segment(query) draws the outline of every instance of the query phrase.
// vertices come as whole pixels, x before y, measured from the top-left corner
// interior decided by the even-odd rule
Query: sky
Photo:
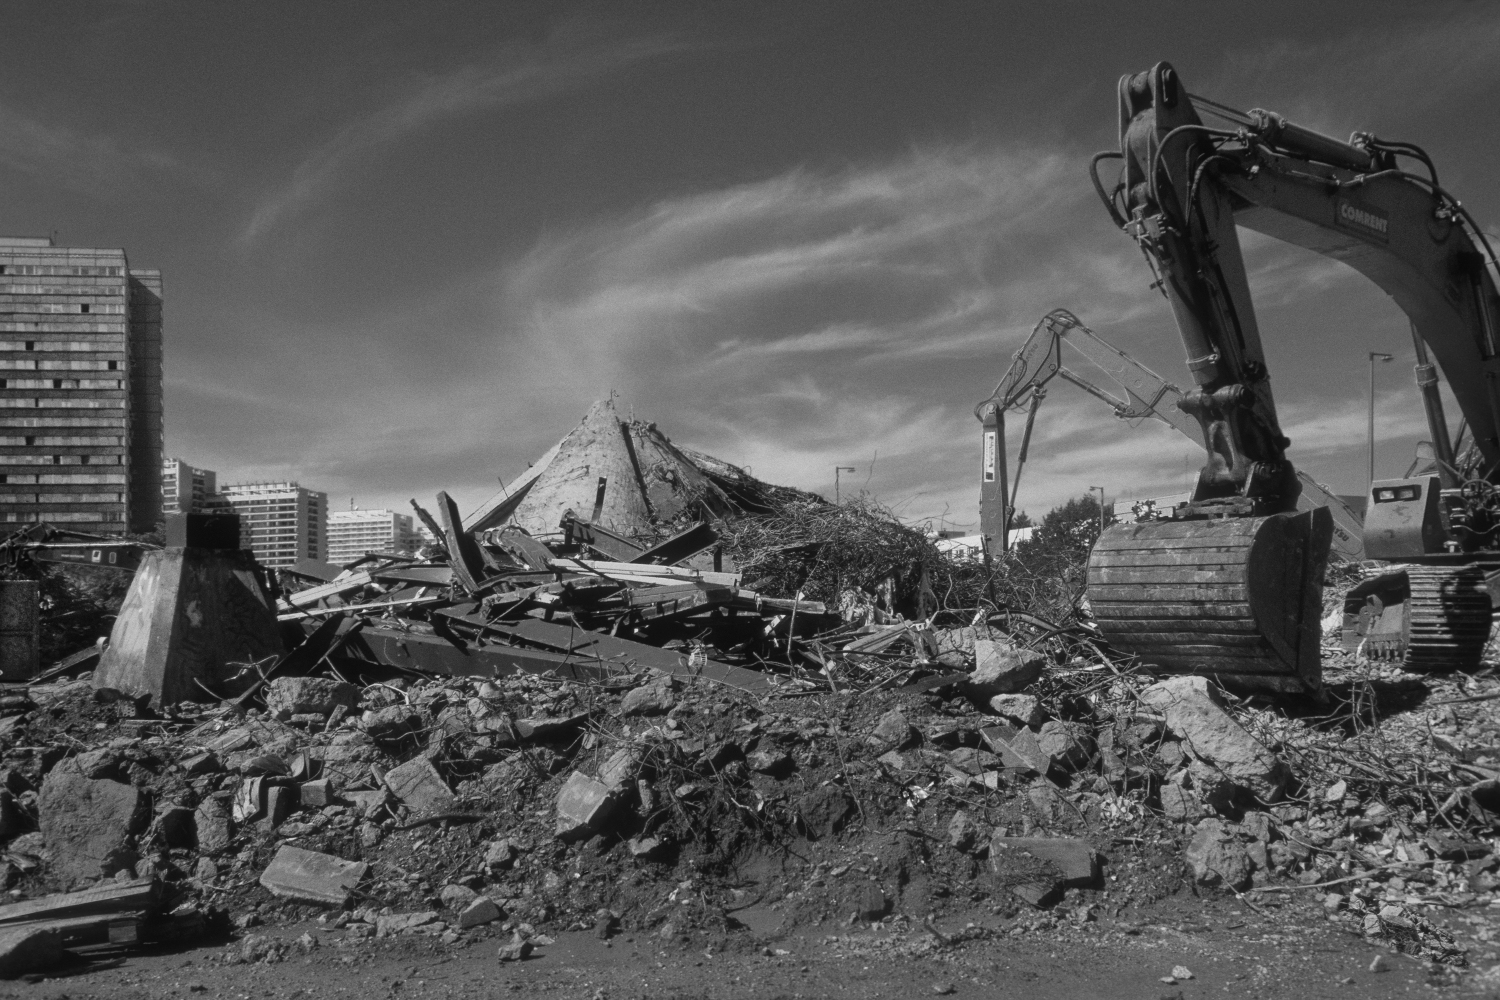
[[[467,513],[564,435],[599,397],[657,425],[677,443],[750,468],[756,477],[831,494],[837,465],[846,491],[866,491],[907,519],[977,526],[980,427],[973,415],[1041,315],[1060,306],[1171,380],[1189,383],[1172,317],[1134,243],[1111,225],[1086,176],[1092,153],[1117,147],[1116,80],[1169,60],[1191,91],[1239,108],[1263,107],[1336,137],[1361,129],[1426,147],[1449,188],[1491,234],[1499,232],[1500,5],[1484,3],[1030,4],[991,2],[534,3],[202,2],[8,0],[0,48],[0,233],[54,236],[59,245],[125,247],[132,265],[163,270],[166,450],[231,482],[290,478],[329,494],[331,507],[407,507],[446,488]],[[1340,493],[1364,491],[1370,350],[1394,354],[1376,373],[1377,477],[1403,475],[1425,430],[1406,318],[1376,286],[1339,263],[1241,231],[1263,338],[1292,460]],[[1040,411],[1018,505],[1035,514],[1102,484],[1110,497],[1188,488],[1202,449],[1163,425],[1128,426],[1083,392],[1058,384]]]

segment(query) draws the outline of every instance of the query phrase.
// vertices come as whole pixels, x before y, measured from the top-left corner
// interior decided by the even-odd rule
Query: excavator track
[[[1479,663],[1490,633],[1491,604],[1483,573],[1478,567],[1413,567],[1407,571],[1410,584],[1408,628],[1404,663],[1408,668],[1419,671],[1472,668]]]
[[[1488,641],[1491,622],[1491,600],[1485,581],[1486,565],[1436,566],[1411,565],[1379,576],[1353,589],[1346,604],[1346,647],[1370,659],[1395,661],[1415,672],[1433,672],[1477,667]],[[1364,604],[1370,605],[1364,616],[1360,614]]]

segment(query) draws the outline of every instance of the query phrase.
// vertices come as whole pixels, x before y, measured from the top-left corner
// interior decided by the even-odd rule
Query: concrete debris
[[[477,896],[468,903],[459,914],[458,926],[463,929],[468,929],[485,925],[503,918],[504,914],[502,908],[491,898],[484,896]]]
[[[225,957],[258,963],[388,946],[397,935],[439,948],[486,939],[504,961],[521,961],[561,929],[617,931],[658,947],[705,946],[774,910],[787,934],[798,924],[882,922],[905,937],[927,913],[952,928],[970,902],[1005,921],[1007,936],[1116,927],[1114,910],[1193,888],[1203,895],[1304,885],[1318,920],[1433,961],[1461,965],[1464,951],[1423,916],[1430,905],[1458,912],[1500,904],[1499,765],[1482,711],[1459,699],[1500,693],[1487,676],[1425,679],[1431,704],[1384,718],[1311,722],[1270,700],[1236,703],[1198,677],[1160,678],[1101,649],[1067,592],[1052,623],[998,570],[992,595],[961,579],[928,579],[936,604],[919,587],[944,564],[848,555],[841,534],[803,527],[858,522],[853,506],[797,500],[803,521],[706,522],[691,504],[668,526],[649,504],[614,506],[615,472],[656,482],[678,464],[611,454],[607,469],[570,482],[547,462],[548,503],[572,497],[547,530],[522,531],[497,498],[492,522],[468,531],[446,503],[434,519],[441,542],[416,559],[376,556],[314,582],[283,573],[285,654],[251,665],[228,701],[160,703],[63,678],[0,696],[0,731],[0,874],[21,904],[86,881],[96,893],[149,878],[184,918],[242,935]],[[93,934],[160,934],[176,918],[142,907],[85,913]],[[0,969],[27,948],[44,957],[72,946],[67,935],[0,941]],[[307,905],[325,911],[305,941],[258,928],[308,918]],[[986,926],[921,937],[933,949],[993,932]],[[756,854],[799,834],[806,842],[768,868]],[[729,499],[737,475],[721,469],[706,481]],[[575,441],[579,455],[614,446],[606,435]],[[875,579],[854,578],[865,563],[882,567]],[[838,559],[832,586],[814,579]]]
[[[989,861],[998,883],[1035,907],[1056,900],[1065,889],[1091,887],[1098,878],[1097,854],[1087,842],[1076,838],[1011,837],[997,834],[990,840]]]
[[[556,806],[556,834],[559,839],[573,839],[597,831],[613,807],[615,801],[610,786],[581,772],[575,771],[558,794]]]
[[[106,778],[91,778],[64,763],[53,769],[43,783],[37,803],[41,832],[56,870],[69,881],[94,879],[133,867],[138,859],[135,836],[144,832],[151,819],[150,796],[134,786]]]
[[[352,684],[327,678],[300,676],[275,678],[267,685],[264,695],[268,711],[277,718],[314,714],[327,716],[340,706],[350,711],[358,706],[361,691]]]
[[[1199,884],[1241,890],[1249,886],[1254,867],[1244,844],[1230,830],[1222,820],[1211,817],[1200,821],[1186,850],[1185,857],[1192,870],[1194,878]]]
[[[450,789],[431,761],[425,757],[417,757],[385,773],[384,782],[393,795],[411,810],[413,817],[435,816],[457,812],[457,801]]]
[[[259,883],[276,896],[302,902],[338,907],[344,906],[369,869],[368,863],[347,861],[331,855],[283,845],[277,852],[270,864],[260,876]]]
[[[988,702],[990,710],[1013,724],[1025,728],[1035,728],[1041,724],[1043,717],[1040,699],[1030,694],[1009,693],[993,695]]]
[[[1277,803],[1285,788],[1288,776],[1286,765],[1277,756],[1256,740],[1223,709],[1207,679],[1195,676],[1181,676],[1159,682],[1142,691],[1142,701],[1163,714],[1167,728],[1183,740],[1184,748],[1197,759],[1215,768],[1262,803]]]

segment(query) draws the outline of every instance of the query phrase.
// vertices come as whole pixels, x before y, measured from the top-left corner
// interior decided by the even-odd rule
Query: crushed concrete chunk
[[[479,896],[468,903],[459,915],[458,926],[464,929],[480,926],[493,922],[502,918],[503,912],[500,906],[491,898],[484,896]]]
[[[1167,728],[1180,737],[1191,755],[1221,771],[1227,778],[1265,803],[1277,802],[1284,791],[1288,776],[1286,765],[1234,721],[1217,702],[1205,677],[1180,676],[1153,684],[1142,692],[1142,701],[1165,715]]]
[[[89,778],[77,771],[58,766],[44,780],[37,805],[41,832],[47,847],[53,854],[53,867],[69,880],[94,879],[132,867],[137,859],[134,837],[146,829],[151,819],[150,797],[133,786],[105,778]]]
[[[215,854],[228,848],[232,842],[234,834],[230,793],[224,792],[204,797],[194,812],[194,824],[198,849],[202,853]]]
[[[997,694],[989,699],[989,707],[994,713],[1023,728],[1038,726],[1042,720],[1042,710],[1040,701],[1036,696],[1018,693]]]
[[[333,679],[318,677],[278,677],[270,681],[265,690],[265,700],[271,715],[328,714],[339,704],[350,710],[356,709],[361,690],[354,685]]]
[[[1041,906],[1057,900],[1064,889],[1090,887],[1098,877],[1097,855],[1087,842],[1076,838],[1011,837],[995,835],[990,841],[990,865],[1000,884],[1033,905]]]
[[[975,668],[965,682],[965,690],[973,697],[986,702],[995,695],[1018,692],[1039,679],[1048,661],[1045,655],[1032,650],[1015,647],[999,641],[987,639],[975,639]]]
[[[614,802],[609,785],[575,770],[557,797],[556,835],[563,839],[575,838],[597,831],[607,817]]]
[[[368,863],[347,861],[331,855],[283,845],[259,879],[260,884],[274,895],[300,902],[340,907],[346,904],[352,891],[370,870]]]
[[[877,747],[897,751],[907,749],[916,742],[918,734],[908,720],[905,714],[898,709],[892,709],[884,714],[870,734],[869,742]]]
[[[668,684],[654,683],[632,689],[623,698],[620,709],[621,716],[652,715],[665,714],[675,706],[677,698]]]
[[[1222,886],[1238,890],[1249,886],[1253,868],[1250,858],[1243,844],[1236,840],[1221,820],[1211,817],[1201,821],[1184,854],[1198,883],[1207,886]]]
[[[433,816],[457,811],[457,800],[430,760],[425,757],[417,757],[387,772],[385,776],[385,784],[395,796],[411,809],[416,816]]]

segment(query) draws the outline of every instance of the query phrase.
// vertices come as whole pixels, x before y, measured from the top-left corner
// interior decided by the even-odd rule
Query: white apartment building
[[[328,511],[326,494],[301,487],[297,482],[288,482],[234,484],[223,487],[220,493],[241,519],[241,543],[243,548],[250,549],[261,564],[271,568],[291,567],[304,558],[326,562],[328,558]]]
[[[354,509],[330,513],[328,520],[328,556],[326,561],[334,565],[343,565],[357,560],[368,553],[415,554],[423,543],[423,537],[414,529],[412,516],[385,509]]]
[[[191,466],[180,458],[165,458],[162,467],[162,514],[183,513],[207,510],[223,503],[217,496],[216,472]]]

